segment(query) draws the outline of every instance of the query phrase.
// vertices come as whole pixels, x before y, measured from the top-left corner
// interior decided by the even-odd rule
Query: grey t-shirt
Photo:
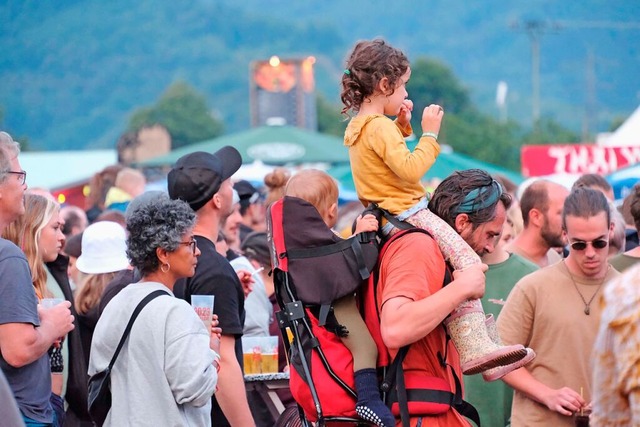
[[[36,326],[40,325],[37,309],[37,298],[32,284],[31,275],[27,260],[18,247],[8,240],[0,239],[0,324],[15,323],[28,323]],[[49,402],[51,391],[51,385],[49,357],[46,351],[39,359],[23,367],[17,368],[10,366],[4,359],[0,352],[0,367],[6,377],[20,410],[26,417],[42,423],[51,423],[53,419],[53,412]]]

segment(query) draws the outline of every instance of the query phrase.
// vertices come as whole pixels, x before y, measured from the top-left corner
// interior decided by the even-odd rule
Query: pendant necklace
[[[601,282],[598,286],[594,293],[591,297],[588,302],[584,297],[580,291],[575,281],[573,276],[569,270],[565,262],[564,264],[566,269],[571,279],[572,283],[574,287],[578,293],[585,307],[584,312],[585,315],[590,315],[590,305],[593,301],[595,297],[604,283],[610,267],[608,264],[607,270]]]

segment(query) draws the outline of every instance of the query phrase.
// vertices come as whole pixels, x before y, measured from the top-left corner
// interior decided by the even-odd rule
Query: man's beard
[[[562,237],[562,233],[555,233],[549,228],[546,219],[541,231],[541,236],[545,242],[549,247],[563,247],[565,243]]]

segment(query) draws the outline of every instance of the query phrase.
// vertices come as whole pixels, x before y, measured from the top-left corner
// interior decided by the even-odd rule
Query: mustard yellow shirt
[[[401,130],[396,122],[383,115],[354,116],[345,130],[345,144],[349,149],[351,168],[356,191],[361,202],[366,206],[371,202],[396,215],[414,206],[426,194],[420,180],[433,164],[440,151],[439,145],[433,137],[422,137],[413,152],[408,149],[404,137],[412,133],[411,126]]]

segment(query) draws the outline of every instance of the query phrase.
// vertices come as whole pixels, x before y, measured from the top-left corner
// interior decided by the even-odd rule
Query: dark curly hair
[[[176,251],[184,235],[192,229],[195,223],[196,215],[186,202],[179,200],[161,199],[152,200],[137,208],[128,216],[126,228],[129,234],[127,240],[127,255],[131,261],[131,265],[137,268],[143,276],[156,271],[160,266],[156,253],[156,248],[162,248],[168,251]]]
[[[471,169],[455,172],[441,182],[434,192],[428,205],[429,209],[455,229],[455,219],[462,212],[460,207],[471,202],[470,207],[479,206],[479,209],[469,209],[465,211],[474,229],[483,224],[492,221],[496,215],[496,209],[499,201],[503,202],[505,210],[511,206],[512,198],[507,192],[503,191],[502,186],[496,181],[486,171],[478,169]],[[472,200],[468,200],[473,190],[483,190],[477,192],[477,196]]]
[[[370,41],[361,41],[356,44],[346,62],[346,67],[341,81],[342,89],[340,97],[344,105],[341,113],[347,115],[350,110],[358,112],[365,99],[373,95],[380,81],[386,77],[391,88],[395,88],[399,79],[406,73],[409,67],[409,60],[403,52],[391,46],[381,39],[377,39]],[[393,90],[388,95],[393,94]]]

